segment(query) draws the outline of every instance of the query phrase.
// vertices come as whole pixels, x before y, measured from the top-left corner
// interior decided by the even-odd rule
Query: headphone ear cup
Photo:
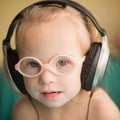
[[[93,42],[95,43],[92,43],[91,47],[87,54],[84,63],[83,61],[83,65],[81,73],[81,83],[82,89],[84,89],[88,91],[90,91],[92,88],[92,86],[96,70],[99,59],[100,54],[101,50],[101,43]]]
[[[16,71],[14,65],[15,67],[15,65],[18,61],[19,60],[16,50],[12,50],[11,48],[7,50],[7,59],[9,74],[10,72],[11,77],[8,78],[13,80],[10,80],[14,82],[16,86],[12,85],[11,85],[15,91],[15,88],[13,87],[17,87],[20,91],[21,92],[24,94],[27,94],[27,92],[25,88],[23,79],[22,75],[21,75]]]

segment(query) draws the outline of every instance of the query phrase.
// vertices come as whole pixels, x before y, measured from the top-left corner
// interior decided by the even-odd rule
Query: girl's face
[[[26,27],[26,31],[24,34],[23,40],[21,40],[22,45],[22,49],[21,47],[19,53],[20,58],[26,57],[31,56],[29,57],[34,57],[43,62],[41,63],[47,64],[53,58],[58,55],[68,55],[72,56],[77,59],[80,59],[81,61],[75,69],[76,70],[70,73],[71,74],[61,75],[57,75],[47,69],[44,69],[39,76],[33,78],[25,77],[24,76],[24,80],[25,86],[29,94],[35,99],[40,102],[44,105],[51,108],[54,108],[62,106],[71,101],[71,99],[75,97],[79,92],[81,88],[81,82],[80,77],[83,59],[84,55],[89,47],[90,43],[88,36],[84,27],[81,22],[81,28],[75,26],[78,26],[72,21],[70,19],[68,23],[68,18],[62,18],[62,19],[58,17],[56,20],[41,23],[37,24],[34,24],[30,27]]]

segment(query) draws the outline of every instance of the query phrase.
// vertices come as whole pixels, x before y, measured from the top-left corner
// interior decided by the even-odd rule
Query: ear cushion
[[[82,89],[84,89],[88,91],[90,91],[92,87],[93,82],[96,70],[99,58],[101,50],[101,43],[93,42],[95,43],[92,43],[91,47],[87,54],[84,63],[83,61],[83,65],[81,73],[81,83]]]
[[[9,71],[11,75],[12,79],[16,86],[23,94],[27,94],[27,92],[25,88],[23,79],[22,75],[21,75],[16,71],[14,65],[15,67],[15,65],[18,61],[19,60],[18,57],[16,50],[12,50],[11,48],[7,50],[7,59]]]

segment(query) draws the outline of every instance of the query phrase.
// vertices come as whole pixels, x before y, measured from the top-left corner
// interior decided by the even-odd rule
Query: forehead
[[[45,22],[53,21],[54,20],[58,20],[58,17],[60,20],[60,18],[64,20],[62,21],[66,20],[63,18],[68,18],[67,21],[67,22],[72,21],[72,25],[74,22],[74,26],[76,23],[76,26],[80,28],[79,30],[85,29],[86,25],[83,23],[85,23],[83,19],[82,18],[82,14],[74,9],[75,8],[70,7],[66,7],[66,9],[64,9],[57,7],[43,7],[43,8],[36,6],[38,7],[34,7],[34,8],[27,11],[24,11],[22,15],[23,15],[22,19],[19,20],[19,22],[16,33],[16,39],[20,39],[24,34],[27,28],[30,29],[31,26],[33,26],[33,24],[37,24]],[[87,33],[87,30],[86,31]]]
[[[82,54],[85,49],[88,49],[90,43],[89,36],[85,27],[81,19],[78,24],[78,22],[75,18],[74,20],[71,16],[59,16],[55,19],[49,20],[50,21],[38,22],[30,22],[26,24],[23,24],[23,25],[19,34],[19,37],[20,35],[22,39],[19,38],[19,42],[18,47],[21,43],[23,45],[22,48],[22,52],[31,54],[36,52],[43,55],[47,51],[48,55],[49,53],[51,54],[56,52],[56,54],[68,52],[69,54],[69,52],[73,53],[77,51],[80,54]]]

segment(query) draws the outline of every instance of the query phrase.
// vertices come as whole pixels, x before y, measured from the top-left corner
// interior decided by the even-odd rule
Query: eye
[[[59,60],[58,62],[60,66],[65,66],[67,63],[67,61],[63,60]]]
[[[30,61],[26,64],[29,65],[32,67],[38,67],[40,65],[36,62],[34,61]]]
[[[40,64],[36,61],[31,59],[24,59],[20,64],[21,68],[23,69],[27,69],[40,68]]]
[[[25,63],[26,69],[41,69],[41,68],[40,64],[36,61],[32,60],[30,60],[26,61],[26,65]]]
[[[71,71],[74,66],[74,65],[71,59],[65,57],[61,57],[63,58],[59,58],[56,62],[56,65],[55,66],[56,70],[60,72],[61,73],[66,73],[70,71]]]

